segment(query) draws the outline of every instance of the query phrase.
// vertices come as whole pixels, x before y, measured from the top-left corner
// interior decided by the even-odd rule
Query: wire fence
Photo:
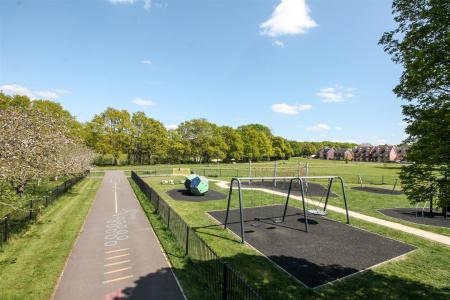
[[[195,173],[207,177],[282,177],[313,176],[325,176],[329,175],[342,176],[346,184],[371,185],[384,185],[400,187],[401,183],[399,179],[395,174],[391,175],[370,175],[348,174],[344,174],[334,169],[318,168],[320,169],[310,168],[307,173],[305,166],[299,167],[256,167],[244,169],[245,168],[191,168],[190,170]],[[165,176],[174,174],[172,168],[155,168],[153,169],[134,171],[138,174],[143,176]]]
[[[204,279],[204,283],[208,288],[211,294],[211,299],[235,299],[256,300],[263,299],[256,292],[242,277],[238,272],[234,270],[231,266],[219,258],[217,255],[189,225],[171,208],[165,200],[140,177],[136,172],[132,171],[131,177],[152,204],[162,220],[175,237],[179,245],[185,249],[185,253],[195,265],[200,278]]]
[[[40,212],[45,208],[51,204],[69,189],[87,175],[87,173],[83,173],[68,180],[51,190],[48,195],[42,198],[28,201],[27,205],[16,208],[11,212],[0,218],[0,247],[6,242],[7,242],[11,235],[19,232],[26,228],[29,223],[34,221]]]

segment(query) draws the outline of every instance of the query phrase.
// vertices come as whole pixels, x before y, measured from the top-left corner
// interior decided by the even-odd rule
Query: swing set
[[[224,227],[224,229],[227,229],[229,216],[230,206],[235,183],[237,183],[239,203],[240,231],[241,235],[241,242],[245,243],[244,230],[244,216],[243,195],[242,191],[247,188],[242,188],[243,182],[247,182],[250,187],[252,181],[260,180],[264,182],[266,180],[273,181],[275,188],[277,180],[289,181],[289,185],[286,200],[284,204],[283,212],[281,218],[277,217],[272,218],[273,223],[281,223],[285,222],[286,214],[294,183],[299,183],[300,191],[302,201],[304,222],[305,224],[305,232],[309,232],[308,223],[308,215],[324,216],[328,215],[326,210],[330,194],[332,185],[335,180],[340,182],[346,214],[346,223],[350,224],[349,214],[347,204],[347,196],[345,192],[343,177],[338,176],[306,176],[302,177],[256,177],[232,178],[230,184],[227,206]],[[327,189],[324,190],[318,204],[312,202],[316,209],[308,209],[306,199],[311,199],[309,189],[308,180],[324,180],[324,179],[328,180]],[[251,224],[251,226],[259,227],[262,216],[255,217]],[[326,198],[322,209],[317,207],[322,204],[324,196]],[[274,203],[275,194],[272,192]],[[250,201],[253,208],[253,200]]]

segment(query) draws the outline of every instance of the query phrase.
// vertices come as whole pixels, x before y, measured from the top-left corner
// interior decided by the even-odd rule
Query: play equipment
[[[201,176],[194,174],[190,174],[186,179],[184,183],[186,190],[190,191],[190,193],[194,195],[199,196],[203,195],[207,193],[209,189],[208,179],[202,176]]]
[[[303,208],[303,212],[305,227],[305,232],[308,232],[308,214],[323,216],[326,216],[326,209],[332,186],[334,180],[340,180],[343,198],[346,214],[347,224],[350,224],[349,214],[347,204],[347,196],[345,192],[343,177],[335,176],[305,176],[303,177],[260,177],[232,178],[230,185],[225,219],[224,228],[226,229],[228,225],[228,219],[230,208],[231,199],[233,192],[234,184],[236,181],[238,187],[239,207],[241,241],[240,242],[245,243],[244,232],[244,220],[242,186],[242,181],[269,180],[276,182],[278,180],[289,180],[289,186],[282,216],[281,218],[281,223],[285,221],[286,214],[292,190],[293,185],[296,181],[299,184]],[[326,196],[323,208],[321,209],[308,210],[306,198],[307,182],[309,180],[316,180],[319,179],[328,179],[328,188],[326,189]],[[277,220],[276,223],[280,222],[280,220]]]

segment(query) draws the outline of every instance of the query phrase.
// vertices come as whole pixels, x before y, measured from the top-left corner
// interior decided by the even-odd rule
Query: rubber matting
[[[277,205],[244,209],[244,220],[245,240],[282,268],[307,286],[313,288],[353,274],[404,254],[416,248],[413,246],[377,235],[351,226],[322,217],[309,215],[309,233],[305,232],[303,215],[300,209],[289,207],[285,223],[274,223],[270,217],[282,216],[283,205]],[[234,209],[230,210],[229,227],[235,234],[240,235],[239,209]],[[216,211],[208,213],[220,222],[224,223],[226,211]],[[255,223],[255,218],[263,218],[259,226],[251,226]]]
[[[167,194],[175,200],[183,201],[198,202],[216,200],[223,200],[227,199],[227,195],[213,190],[210,190],[204,195],[199,196],[193,195],[189,192],[184,189],[174,189],[167,192]]]
[[[441,212],[436,212],[432,218],[430,214],[428,209],[425,210],[422,218],[422,211],[423,210],[419,209],[416,217],[416,208],[395,208],[393,209],[383,209],[378,211],[386,215],[395,218],[411,222],[418,224],[421,224],[437,226],[450,228],[450,214],[447,212],[447,219],[445,219]]]

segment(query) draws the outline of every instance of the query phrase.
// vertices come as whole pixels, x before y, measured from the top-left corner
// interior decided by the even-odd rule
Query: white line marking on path
[[[129,260],[126,260],[118,262],[107,264],[105,264],[104,267],[114,266],[117,265],[127,263],[131,261]]]
[[[106,258],[104,259],[109,260],[122,257],[128,256],[131,254],[128,253],[126,254],[124,254],[116,256]]]
[[[118,208],[117,197],[117,185],[115,182],[114,186],[115,198],[115,214],[119,213],[118,212]]]
[[[125,248],[121,249],[108,251],[105,252],[105,254],[109,254],[123,251],[129,250],[129,248]]]
[[[119,272],[131,269],[131,267],[127,267],[125,268],[119,269],[106,272],[103,273],[105,274],[110,274]]]
[[[114,282],[127,279],[130,278],[134,277],[132,276],[134,275],[128,275],[130,276],[126,276],[118,278],[105,281],[103,281],[103,284],[111,283]]]

